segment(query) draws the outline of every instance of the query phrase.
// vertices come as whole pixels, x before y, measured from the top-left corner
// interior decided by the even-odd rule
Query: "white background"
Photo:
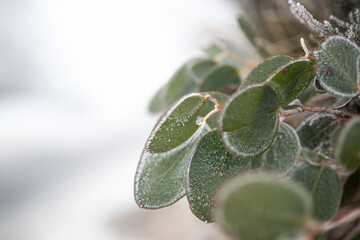
[[[108,228],[108,222],[115,216],[131,210],[139,211],[133,200],[133,178],[142,148],[158,117],[147,114],[147,105],[154,92],[166,82],[177,67],[190,58],[202,55],[200,49],[217,37],[238,41],[240,35],[236,22],[236,16],[239,12],[238,6],[229,0],[155,0],[149,1],[99,0],[0,0],[0,239],[13,240],[86,240],[128,239],[120,232],[115,233]]]

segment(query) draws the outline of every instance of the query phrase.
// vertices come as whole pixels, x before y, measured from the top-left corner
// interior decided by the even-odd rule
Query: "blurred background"
[[[157,211],[141,210],[136,206],[133,196],[133,180],[140,154],[147,138],[158,117],[148,113],[147,106],[152,96],[170,77],[181,64],[190,58],[203,55],[200,49],[219,37],[232,40],[239,44],[246,44],[237,25],[236,17],[240,9],[234,2],[221,0],[156,0],[150,1],[96,0],[0,0],[0,240],[83,240],[142,239],[221,239],[216,226],[202,223],[191,214],[184,200],[169,208]]]

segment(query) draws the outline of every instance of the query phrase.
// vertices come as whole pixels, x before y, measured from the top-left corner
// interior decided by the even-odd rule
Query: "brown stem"
[[[337,115],[341,115],[339,116],[350,118],[355,116],[355,115],[346,111],[324,107],[311,106],[307,105],[304,105],[297,108],[289,110],[283,110],[281,113],[282,116],[287,117],[287,116],[302,112],[306,111],[310,112],[323,113],[327,113]]]
[[[324,223],[320,223],[314,226],[308,233],[298,239],[305,240],[311,240],[315,238],[319,233],[323,233],[340,226],[346,223],[352,222],[353,221],[360,217],[360,207],[358,207],[351,211],[330,221]]]

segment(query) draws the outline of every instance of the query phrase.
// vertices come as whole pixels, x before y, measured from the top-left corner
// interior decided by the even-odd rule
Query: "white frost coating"
[[[355,68],[358,68],[359,64],[360,54],[360,48],[349,40],[344,37],[340,36],[334,36],[327,38],[321,45],[321,46],[320,50],[314,52],[314,55],[317,60],[321,57],[322,54],[327,53],[326,51],[330,52],[329,48],[331,48],[333,43],[333,41],[341,41],[350,48],[353,48],[358,54],[356,61],[356,62],[353,63]],[[339,97],[352,97],[356,95],[357,94],[356,90],[349,92],[340,91],[335,82],[333,81],[324,81],[322,77],[322,76],[324,76],[319,73],[323,66],[322,62],[318,61],[318,65],[316,73],[317,78],[319,79],[319,83],[326,91]],[[356,80],[356,85],[359,86],[359,74],[357,70],[356,75],[357,73]],[[342,56],[346,59],[350,58],[348,57],[350,56]],[[333,55],[336,56],[340,54],[338,50],[338,53]],[[350,52],[353,53],[355,52]],[[325,62],[324,65],[326,64]]]
[[[285,123],[281,123],[280,128],[279,126],[278,134],[275,138],[270,149],[265,152],[262,156],[261,167],[266,170],[274,171],[279,177],[286,175],[292,168],[300,156],[301,148],[300,140],[296,132],[292,127]]]

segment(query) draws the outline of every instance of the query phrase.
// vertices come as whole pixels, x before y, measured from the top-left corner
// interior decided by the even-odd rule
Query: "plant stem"
[[[298,113],[306,111],[310,112],[323,113],[327,113],[337,115],[339,115],[343,117],[351,118],[355,116],[355,115],[346,111],[324,107],[311,106],[307,105],[304,105],[297,108],[289,110],[283,110],[281,111],[281,115],[284,117]]]
[[[351,211],[330,221],[324,223],[320,223],[316,225],[306,234],[298,239],[299,240],[311,240],[315,238],[319,233],[323,233],[340,226],[341,225],[351,222],[355,220],[360,217],[360,207],[358,207]]]

